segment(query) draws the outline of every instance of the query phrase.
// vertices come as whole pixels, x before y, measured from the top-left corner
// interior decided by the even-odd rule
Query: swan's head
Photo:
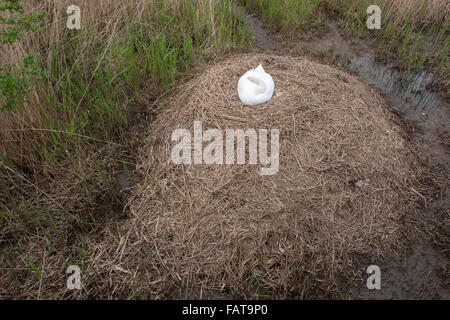
[[[254,69],[255,71],[265,73],[265,69],[264,71],[262,64],[258,64],[260,65],[258,67]]]

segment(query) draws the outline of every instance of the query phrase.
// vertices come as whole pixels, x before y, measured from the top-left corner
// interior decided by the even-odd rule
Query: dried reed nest
[[[140,169],[144,175],[133,201],[129,203],[132,218],[121,227],[128,241],[120,255],[126,266],[158,298],[201,298],[229,296],[247,298],[311,297],[320,289],[330,294],[340,280],[361,278],[365,271],[355,261],[360,257],[376,259],[404,242],[404,219],[415,211],[421,166],[396,119],[379,93],[353,76],[332,67],[312,62],[307,59],[273,55],[238,55],[209,68],[182,87],[178,93],[161,103],[159,115],[151,127],[151,132],[140,159]],[[194,121],[202,121],[203,129],[216,128],[223,132],[227,129],[280,129],[280,164],[278,174],[263,177],[259,173],[260,165],[175,165],[169,160],[175,142],[171,142],[171,133],[180,127],[193,131]],[[274,77],[277,92],[269,103],[253,107],[244,106],[237,97],[236,84],[241,74],[260,63]]]

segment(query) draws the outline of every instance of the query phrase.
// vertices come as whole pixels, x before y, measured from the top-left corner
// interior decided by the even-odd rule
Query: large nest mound
[[[365,274],[365,269],[355,270],[355,259],[378,257],[402,243],[404,217],[414,211],[417,198],[416,189],[420,166],[393,114],[388,109],[386,102],[377,91],[345,72],[301,58],[260,55],[238,55],[209,68],[187,84],[175,95],[162,103],[159,115],[151,127],[151,132],[139,166],[146,176],[131,204],[131,226],[127,225],[131,263],[144,274],[156,276],[145,281],[159,281],[162,297],[180,298],[216,297],[230,294],[242,297],[278,297],[286,294],[304,298],[311,288],[331,289],[341,279]],[[213,128],[219,129],[225,137],[226,129],[278,129],[280,133],[279,144],[279,171],[273,175],[260,175],[261,164],[248,164],[248,153],[246,164],[222,165],[176,165],[171,160],[171,152],[176,143],[171,141],[172,132],[180,127],[189,130],[193,136],[194,121],[202,121],[204,131]],[[236,88],[239,76],[260,63],[273,76],[277,92],[269,103],[252,107],[244,106],[238,99]],[[348,270],[357,272],[350,276]]]

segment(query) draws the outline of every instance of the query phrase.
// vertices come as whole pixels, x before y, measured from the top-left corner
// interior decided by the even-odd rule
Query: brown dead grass
[[[237,55],[207,69],[185,85],[175,94],[160,102],[157,119],[150,124],[150,134],[141,153],[138,168],[142,175],[122,215],[107,207],[92,218],[81,212],[84,224],[77,224],[76,219],[68,226],[63,218],[56,220],[57,230],[64,229],[63,241],[52,244],[56,251],[37,243],[26,252],[43,274],[39,279],[26,264],[20,246],[1,257],[4,271],[0,277],[0,295],[4,298],[84,299],[189,298],[277,298],[281,297],[302,298],[342,297],[350,280],[361,280],[367,266],[360,261],[376,261],[404,245],[410,225],[406,223],[414,213],[423,188],[419,180],[426,176],[415,150],[378,92],[345,72],[301,58],[271,55]],[[169,162],[172,130],[179,128],[192,129],[194,120],[202,120],[204,128],[280,129],[280,170],[276,176],[259,176],[259,165],[178,166]],[[278,95],[266,104],[254,107],[243,107],[236,94],[236,82],[243,73],[260,63],[273,75]],[[66,290],[65,264],[78,264],[82,269],[82,290]],[[14,242],[15,224],[4,228],[4,246]],[[354,184],[358,180],[366,182],[361,189]],[[95,230],[83,228],[91,222],[96,226]],[[76,215],[67,209],[67,217]],[[67,208],[77,207],[72,202]]]
[[[449,18],[450,10],[450,3],[445,0],[398,0],[394,1],[384,1],[384,3],[387,7],[389,13],[399,14],[401,16],[398,18],[405,18],[408,16],[415,18],[420,16],[422,7],[426,2],[426,10],[421,18],[428,22],[443,21]]]
[[[413,214],[418,195],[412,189],[421,191],[417,179],[421,172],[421,167],[384,100],[376,91],[349,75],[330,67],[299,58],[281,56],[245,55],[233,57],[210,68],[183,87],[178,94],[162,103],[160,115],[155,122],[141,158],[141,169],[145,178],[136,192],[136,198],[130,203],[131,219],[120,228],[124,241],[118,249],[124,267],[137,277],[149,291],[148,296],[155,298],[201,298],[227,296],[253,298],[289,296],[304,298],[330,295],[337,287],[340,279],[355,279],[363,270],[355,269],[357,256],[380,257],[404,243],[404,218]],[[259,176],[259,165],[174,165],[170,160],[172,130],[179,128],[192,130],[194,120],[202,120],[203,128],[236,129],[280,129],[280,171],[275,176]],[[235,91],[239,76],[261,62],[274,78],[279,95],[263,106],[246,107],[241,104]],[[353,183],[359,180],[366,181],[361,189]]]
[[[410,21],[420,18],[422,23],[432,23],[441,21],[442,22],[449,18],[450,10],[450,3],[446,0],[397,0],[393,1],[389,0],[375,0],[369,4],[363,2],[368,6],[372,4],[379,5],[384,13],[389,16],[392,15],[396,16],[396,19],[400,21],[409,16]],[[331,4],[336,7],[339,7],[349,1],[329,0],[325,0],[325,4]],[[363,0],[350,0],[353,4],[353,8],[357,8],[360,7]],[[421,12],[422,9],[425,5],[425,11]]]

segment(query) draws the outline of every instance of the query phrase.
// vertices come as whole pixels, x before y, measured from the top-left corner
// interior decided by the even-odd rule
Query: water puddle
[[[409,116],[413,116],[419,113],[427,111],[433,111],[438,103],[438,93],[428,91],[427,86],[434,78],[433,74],[423,71],[416,73],[411,73],[403,79],[398,72],[393,70],[393,64],[379,65],[374,60],[374,55],[357,57],[350,61],[347,66],[358,73],[366,81],[371,82],[384,93],[393,97],[396,101],[395,105],[400,105],[402,101],[410,101],[410,108],[405,108]]]
[[[367,55],[354,58],[345,64],[357,73],[361,78],[367,82],[372,84],[379,89],[390,98],[392,106],[396,109],[402,111],[409,119],[421,121],[432,130],[427,130],[428,138],[437,137],[429,134],[434,132],[433,128],[440,125],[448,127],[449,123],[448,110],[444,105],[446,103],[440,93],[428,89],[433,82],[435,75],[426,71],[414,72],[404,75],[395,70],[394,64],[382,64],[375,62],[374,55]]]

